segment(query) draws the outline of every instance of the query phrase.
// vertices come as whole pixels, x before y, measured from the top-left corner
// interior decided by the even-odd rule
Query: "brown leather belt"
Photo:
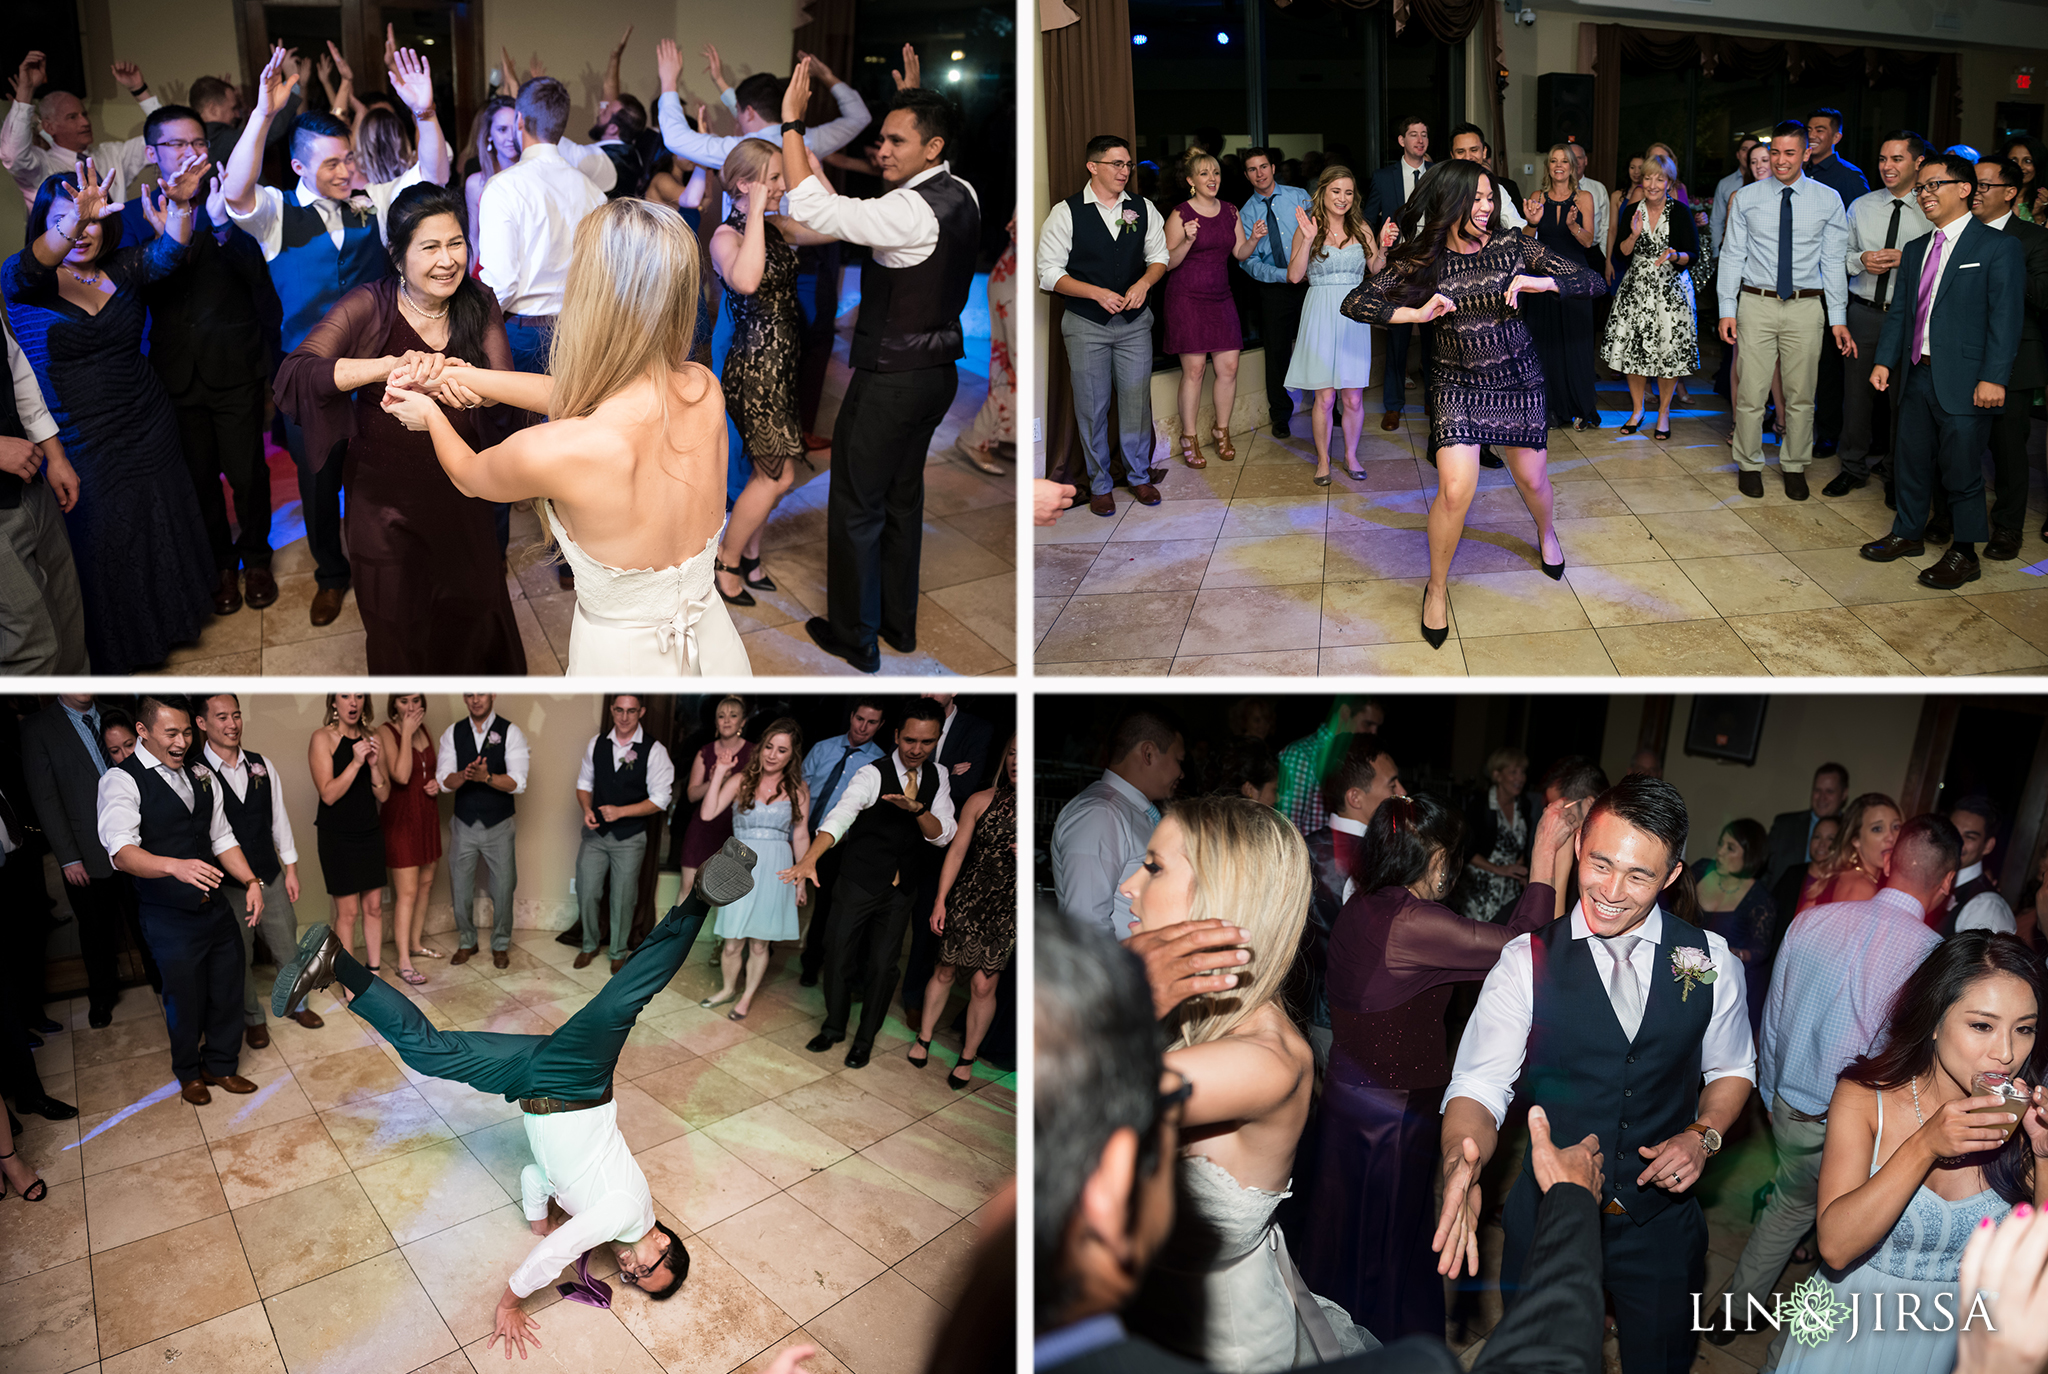
[[[1600,1209],[1604,1215],[1627,1215],[1626,1209],[1616,1200],[1610,1200]]]
[[[539,1115],[566,1113],[593,1109],[613,1102],[613,1091],[609,1087],[600,1099],[577,1101],[549,1098],[519,1099],[518,1104],[523,1113]]]
[[[557,323],[558,315],[525,315],[511,314],[504,317],[507,322],[516,323],[529,327],[538,328],[551,328]]]
[[[1794,300],[1823,297],[1825,294],[1824,289],[1797,289],[1790,298],[1780,297],[1775,290],[1744,284],[1739,288],[1743,292],[1774,299],[1790,299]]]

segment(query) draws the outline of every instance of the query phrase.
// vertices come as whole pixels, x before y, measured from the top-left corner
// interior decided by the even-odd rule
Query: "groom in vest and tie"
[[[481,861],[487,871],[493,905],[492,953],[495,968],[508,968],[516,877],[516,832],[515,797],[527,787],[529,744],[519,727],[495,715],[493,693],[464,695],[467,719],[449,726],[438,742],[437,767],[443,790],[455,796],[450,832],[449,869],[459,948],[449,962],[459,966],[478,952],[478,935],[472,916],[477,864]]]
[[[810,796],[809,821],[813,843],[824,818],[830,815],[853,777],[870,761],[884,757],[885,749],[875,740],[886,715],[886,705],[878,698],[864,697],[856,700],[845,734],[818,742],[804,755],[803,772]],[[817,986],[824,964],[829,925],[831,889],[836,885],[840,855],[830,853],[817,866],[817,881],[811,896],[809,920],[801,955],[801,985]]]
[[[251,869],[227,818],[218,781],[206,768],[186,764],[194,734],[191,714],[182,707],[144,696],[136,712],[137,744],[133,755],[101,776],[98,791],[98,836],[115,867],[133,877],[144,934],[162,972],[164,1005],[174,1070],[186,1102],[206,1106],[213,1086],[239,1095],[256,1092],[256,1085],[237,1074],[243,1019],[244,950],[238,921],[221,891],[224,878],[243,887],[249,924],[261,920],[264,884]]]
[[[844,1063],[851,1068],[864,1067],[887,1015],[910,917],[921,850],[928,846],[946,847],[957,830],[947,776],[934,759],[945,712],[937,702],[922,698],[909,704],[897,733],[895,753],[861,767],[825,820],[805,857],[778,875],[785,882],[817,882],[817,862],[826,853],[843,847],[825,970],[826,1014],[821,1030],[805,1047],[820,1054],[846,1038],[856,982],[863,990],[863,1012]]]
[[[1580,901],[1568,917],[1505,945],[1463,1035],[1443,1109],[1444,1203],[1434,1243],[1441,1273],[1478,1272],[1479,1175],[1498,1144],[1498,1128],[1516,1091],[1545,1110],[1557,1139],[1597,1135],[1607,1163],[1601,1218],[1605,1287],[1614,1312],[1623,1374],[1684,1374],[1694,1361],[1693,1295],[1704,1288],[1707,1228],[1694,1188],[1755,1085],[1755,1052],[1746,1010],[1742,966],[1723,941],[1659,905],[1692,908],[1692,889],[1683,864],[1689,817],[1679,792],[1659,779],[1632,774],[1596,798],[1576,840]],[[1539,1191],[1527,1161],[1503,1208],[1502,1295],[1510,1306],[1540,1275],[1526,1274]]]

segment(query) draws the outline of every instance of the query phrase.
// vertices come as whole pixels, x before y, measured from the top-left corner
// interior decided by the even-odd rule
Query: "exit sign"
[[[2030,67],[2015,68],[2012,84],[2012,93],[2017,94],[2033,94],[2037,89],[2034,69]]]

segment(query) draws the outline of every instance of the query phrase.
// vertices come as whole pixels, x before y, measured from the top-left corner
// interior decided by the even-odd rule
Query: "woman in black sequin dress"
[[[926,987],[920,1031],[909,1062],[920,1068],[929,1062],[930,1046],[951,995],[958,970],[973,974],[962,1052],[947,1081],[957,1092],[972,1085],[975,1056],[995,1014],[999,977],[1008,965],[1016,947],[1016,741],[1013,736],[1002,758],[995,786],[970,796],[960,810],[957,834],[948,849],[930,922],[934,932],[942,937],[940,959]]]
[[[1480,446],[1491,445],[1501,452],[1537,527],[1539,559],[1550,577],[1561,578],[1565,561],[1554,530],[1547,458],[1545,379],[1518,307],[1523,296],[1549,291],[1571,296],[1599,296],[1607,289],[1601,277],[1521,234],[1489,232],[1495,203],[1491,177],[1477,164],[1454,159],[1437,164],[1422,178],[1401,216],[1401,237],[1385,269],[1348,296],[1341,310],[1349,318],[1383,325],[1437,322],[1429,376],[1433,405],[1430,444],[1440,483],[1428,515],[1430,570],[1420,627],[1431,647],[1442,647],[1449,629],[1448,574],[1476,488]]]

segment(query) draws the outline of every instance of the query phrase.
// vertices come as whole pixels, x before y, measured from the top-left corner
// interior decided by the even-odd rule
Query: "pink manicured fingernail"
[[[2023,1202],[2014,1207],[2012,1215],[2017,1219],[2024,1219],[2033,1215],[2034,1208],[2029,1204]]]
[[[1987,1216],[1981,1218],[1977,1229],[1981,1230],[1992,1227],[1994,1223],[1991,1217]]]

